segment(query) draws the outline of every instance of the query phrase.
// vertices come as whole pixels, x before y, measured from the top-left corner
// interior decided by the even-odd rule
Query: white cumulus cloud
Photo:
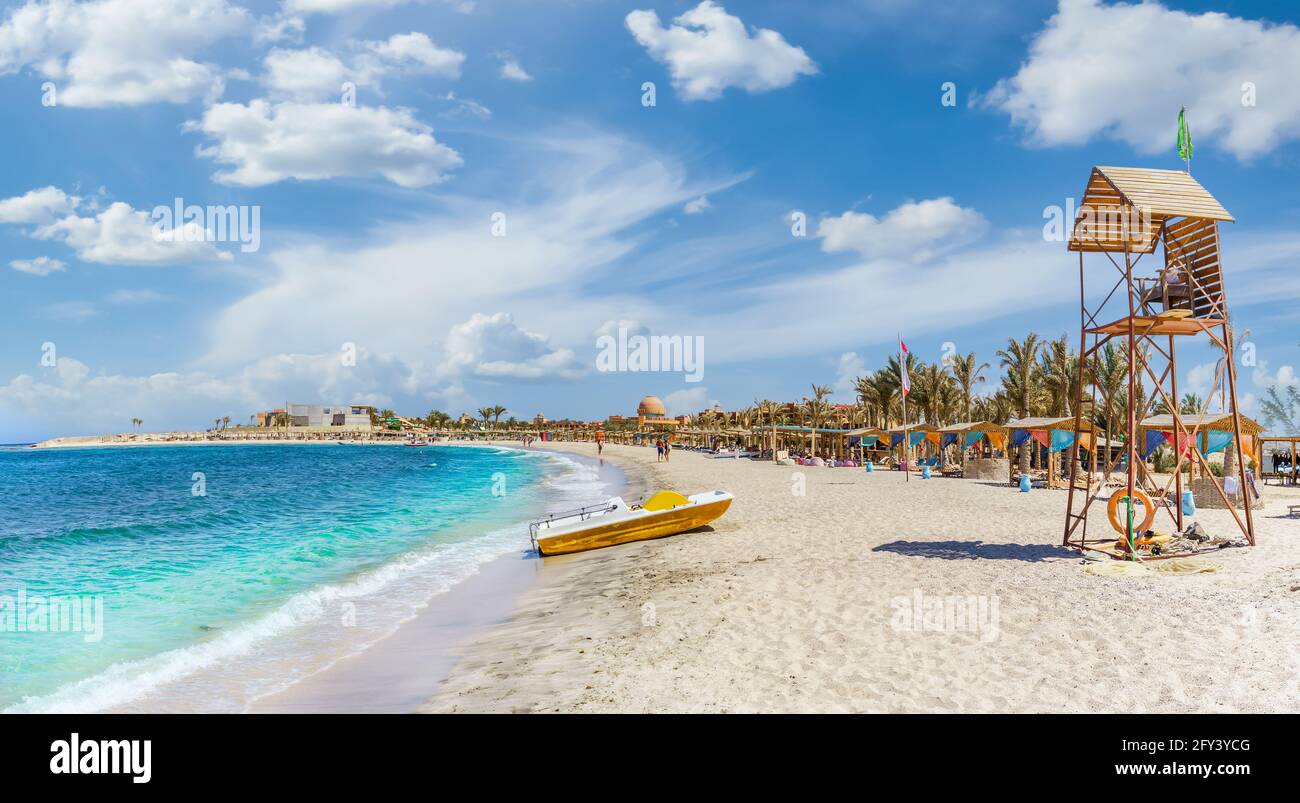
[[[196,60],[199,54],[225,38],[251,31],[254,24],[247,10],[220,0],[97,0],[77,3],[70,0],[31,0],[10,12],[0,27],[0,75],[29,68],[55,84],[58,105],[76,107],[103,107],[161,102],[178,103],[221,94],[224,84],[221,69],[213,63]]]
[[[710,403],[707,388],[700,387],[680,390],[670,393],[663,399],[666,410],[669,416],[694,415],[708,407]]]
[[[740,18],[727,13],[724,8],[708,0],[675,18],[669,26],[663,26],[657,14],[650,10],[636,10],[625,16],[626,27],[651,56],[668,67],[674,85],[686,100],[715,100],[728,88],[737,87],[752,93],[787,87],[801,75],[815,74],[818,68],[802,48],[789,44],[779,32],[756,27],[750,32]]]
[[[62,242],[75,251],[81,261],[117,265],[157,265],[231,260],[231,254],[216,248],[214,235],[195,222],[185,223],[178,229],[155,223],[148,213],[133,208],[125,202],[115,202],[103,209],[87,208],[88,215],[77,211],[86,207],[79,197],[70,196],[55,187],[46,187],[12,198],[0,200],[0,222],[16,224],[37,224],[27,235],[35,239]],[[43,264],[49,273],[52,262],[62,267],[57,259]]]
[[[288,179],[311,180],[379,175],[402,187],[420,187],[444,181],[448,172],[463,163],[457,151],[436,141],[432,129],[416,120],[410,110],[348,105],[340,103],[271,102],[258,99],[247,104],[223,103],[207,108],[201,120],[188,123],[186,129],[203,133],[217,142],[197,149],[199,155],[233,167],[213,174],[219,183],[243,186],[260,186]]]
[[[340,55],[317,46],[298,49],[274,48],[265,58],[262,82],[274,95],[302,100],[337,99],[345,81],[360,87],[379,89],[382,78],[404,74],[435,74],[454,79],[458,77],[464,54],[435,46],[426,34],[414,32],[392,36],[387,40],[352,42],[352,52]]]
[[[880,219],[870,214],[847,211],[837,217],[822,218],[816,234],[822,239],[822,249],[827,252],[854,251],[867,258],[901,258],[924,262],[935,255],[969,243],[980,236],[987,228],[987,221],[975,210],[958,206],[951,197],[904,203]]]
[[[1014,76],[1001,80],[982,102],[1004,112],[1026,130],[1032,142],[1043,145],[1080,145],[1100,136],[1118,139],[1145,153],[1174,152],[1176,113],[1185,104],[1194,141],[1202,147],[1215,140],[1240,159],[1256,157],[1300,136],[1300,94],[1293,88],[1300,71],[1300,27],[1209,12],[1197,14],[1169,9],[1158,2],[1104,4],[1096,0],[1061,0],[1058,10],[1033,40],[1026,60]],[[1254,106],[1242,102],[1250,99],[1247,85],[1253,86]]]
[[[80,204],[80,199],[74,196],[69,196],[60,189],[52,186],[34,189],[21,196],[0,200],[0,223],[35,224],[44,224],[52,222],[72,212]]]
[[[464,322],[452,327],[445,341],[446,358],[442,366],[443,372],[452,376],[471,375],[483,378],[516,379],[574,378],[582,375],[583,369],[570,349],[553,347],[545,335],[527,331],[516,325],[512,315],[503,312],[490,315],[476,313]]]

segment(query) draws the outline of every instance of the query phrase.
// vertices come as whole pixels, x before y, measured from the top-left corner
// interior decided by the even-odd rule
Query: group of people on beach
[[[669,440],[661,438],[656,440],[657,458],[657,462],[665,462],[669,461],[671,450],[671,445]]]

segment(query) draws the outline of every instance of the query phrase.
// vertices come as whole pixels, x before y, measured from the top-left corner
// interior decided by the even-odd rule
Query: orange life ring
[[[1130,495],[1123,489],[1117,489],[1111,496],[1107,506],[1107,513],[1110,523],[1115,530],[1122,535],[1126,535],[1128,531],[1126,522],[1121,521],[1119,514],[1119,503]],[[1135,487],[1132,492],[1132,498],[1145,508],[1146,514],[1140,523],[1135,525],[1134,529],[1135,533],[1149,530],[1155,518],[1156,508],[1149,495],[1140,489]]]

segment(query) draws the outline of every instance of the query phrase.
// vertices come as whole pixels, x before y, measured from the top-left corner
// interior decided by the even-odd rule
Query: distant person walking
[[[663,462],[665,458],[665,442],[661,439],[656,439],[657,458],[657,462]]]
[[[671,444],[670,440],[666,439],[663,442],[663,447],[664,461],[667,462],[670,460],[671,448]]]

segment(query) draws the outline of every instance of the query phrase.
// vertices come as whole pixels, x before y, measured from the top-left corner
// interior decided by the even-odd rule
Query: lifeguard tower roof
[[[1200,184],[1187,172],[1176,170],[1098,166],[1093,168],[1074,226],[1069,245],[1070,251],[1125,251],[1124,230],[1127,221],[1128,250],[1135,253],[1154,252],[1164,223],[1175,218],[1235,222],[1233,216]]]

